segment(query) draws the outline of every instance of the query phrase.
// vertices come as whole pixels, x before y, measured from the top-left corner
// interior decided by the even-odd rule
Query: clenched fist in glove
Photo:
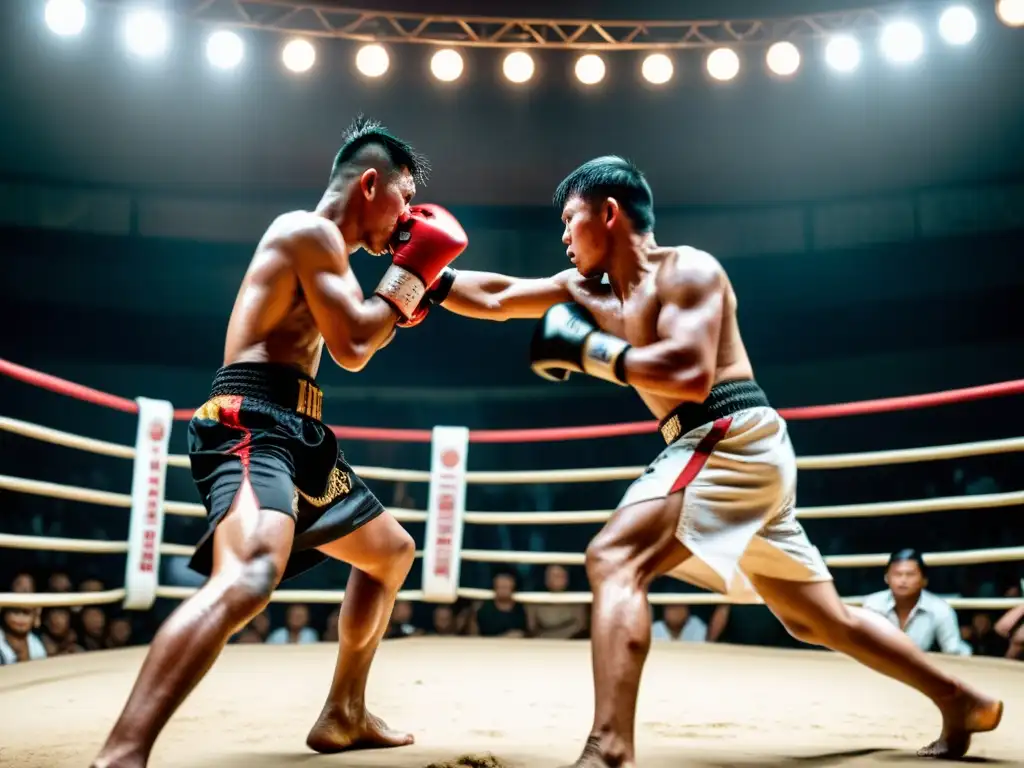
[[[429,288],[435,285],[442,272],[468,245],[468,237],[453,215],[439,205],[423,204],[410,207],[410,212],[401,220],[391,242],[393,257],[392,263],[377,287],[376,293],[391,304],[407,323],[415,316]]]
[[[428,288],[427,292],[417,308],[409,318],[399,320],[396,325],[403,328],[414,327],[424,320],[432,306],[443,303],[449,294],[457,276],[457,271],[451,267],[445,267],[436,281]]]
[[[580,372],[621,385],[626,386],[625,358],[631,346],[625,341],[600,330],[588,311],[576,303],[569,302],[551,306],[537,326],[531,341],[530,351],[531,367],[536,374],[553,381],[565,381],[572,372]]]

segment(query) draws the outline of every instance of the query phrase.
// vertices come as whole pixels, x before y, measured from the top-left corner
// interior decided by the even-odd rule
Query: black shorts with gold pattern
[[[189,566],[207,577],[212,571],[213,533],[245,485],[251,488],[261,508],[280,511],[297,520],[292,550],[283,579],[297,575],[328,559],[315,548],[350,534],[385,511],[381,503],[345,461],[332,430],[321,421],[322,393],[314,380],[291,366],[262,363],[227,365],[216,372],[209,400],[195,412],[189,424],[188,443],[193,478],[208,514],[208,530],[198,544]]]

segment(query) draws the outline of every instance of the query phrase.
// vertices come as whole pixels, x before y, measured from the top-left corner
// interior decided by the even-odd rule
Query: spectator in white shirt
[[[46,650],[42,641],[32,630],[34,626],[36,608],[6,607],[0,610],[0,666],[47,658]]]
[[[309,620],[308,608],[302,604],[291,604],[287,609],[285,622],[286,626],[273,630],[266,639],[267,644],[306,644],[317,643],[319,639],[317,632],[308,626]]]
[[[684,605],[665,605],[663,612],[663,619],[653,623],[651,631],[651,641],[703,642],[707,640],[708,627],[704,621],[690,613],[688,606]]]
[[[943,653],[958,655],[973,655],[970,646],[962,639],[955,611],[941,598],[925,589],[927,585],[927,568],[921,554],[913,549],[904,549],[891,555],[887,568],[885,580],[890,589],[869,595],[865,598],[864,607],[881,615],[902,631],[923,651],[939,650]]]

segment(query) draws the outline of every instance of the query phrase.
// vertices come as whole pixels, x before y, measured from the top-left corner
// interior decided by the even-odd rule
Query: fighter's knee
[[[788,618],[783,620],[783,624],[790,635],[801,642],[835,649],[844,647],[852,641],[856,642],[856,635],[862,629],[860,617],[844,608],[842,610],[817,617],[812,620]]]
[[[585,555],[585,565],[588,578],[591,583],[603,582],[613,578],[625,578],[629,574],[632,560],[629,549],[599,534],[588,546]]]
[[[398,533],[395,535],[391,550],[391,558],[396,571],[401,570],[405,575],[410,571],[415,558],[415,542],[412,537],[404,528],[400,528]]]
[[[250,615],[258,612],[265,607],[280,579],[280,570],[274,558],[268,554],[262,554],[243,561],[233,576],[231,583],[227,590],[226,601],[239,615]]]

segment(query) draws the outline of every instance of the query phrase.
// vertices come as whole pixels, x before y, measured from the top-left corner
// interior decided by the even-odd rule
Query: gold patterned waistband
[[[219,420],[221,409],[230,406],[231,401],[237,398],[249,398],[256,401],[262,401],[313,419],[322,420],[323,392],[312,380],[296,376],[282,376],[279,372],[272,376],[263,376],[257,371],[255,375],[247,376],[229,369],[226,373],[218,373],[208,401],[196,411],[195,417],[214,420]]]

